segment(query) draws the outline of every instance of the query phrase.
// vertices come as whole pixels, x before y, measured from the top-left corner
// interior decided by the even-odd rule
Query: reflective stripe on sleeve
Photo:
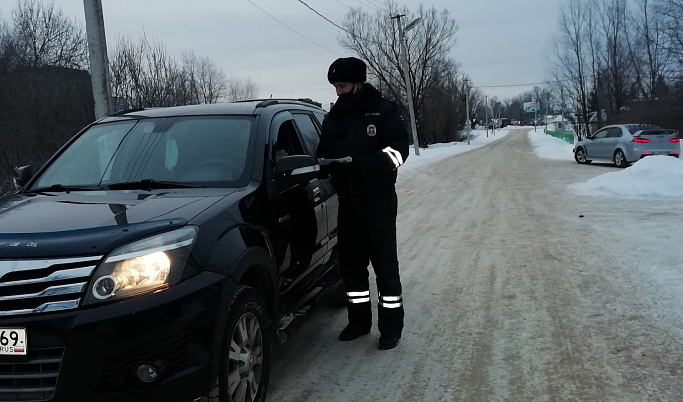
[[[397,168],[403,164],[404,162],[403,158],[400,152],[390,147],[383,148],[383,152],[387,153],[393,162],[395,166],[395,168]]]

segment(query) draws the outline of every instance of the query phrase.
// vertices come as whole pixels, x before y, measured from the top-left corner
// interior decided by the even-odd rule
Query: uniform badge
[[[371,124],[367,126],[367,135],[371,137],[375,136],[376,134],[376,126],[372,124]]]

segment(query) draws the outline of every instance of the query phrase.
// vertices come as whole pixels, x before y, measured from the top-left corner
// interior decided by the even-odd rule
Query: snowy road
[[[612,171],[613,167],[544,159],[535,157],[524,130],[518,130],[490,145],[399,175],[399,253],[404,289],[406,325],[401,343],[392,351],[377,351],[378,330],[353,342],[343,343],[336,340],[346,321],[345,310],[322,306],[294,337],[275,349],[268,401],[618,401],[679,401],[683,399],[683,278],[681,255],[683,211],[671,202],[620,200],[581,196],[568,191],[567,186]]]

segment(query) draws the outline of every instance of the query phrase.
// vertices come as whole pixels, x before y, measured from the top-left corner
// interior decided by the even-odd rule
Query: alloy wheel
[[[258,391],[262,372],[264,347],[261,327],[256,317],[249,312],[245,312],[239,319],[231,337],[230,344],[227,381],[230,400],[242,402],[254,401]]]

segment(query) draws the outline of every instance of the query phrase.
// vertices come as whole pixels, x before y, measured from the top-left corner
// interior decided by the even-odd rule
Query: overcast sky
[[[326,75],[329,64],[337,58],[351,56],[350,52],[340,47],[337,39],[344,33],[296,0],[102,0],[109,53],[113,51],[119,37],[129,37],[136,40],[144,34],[165,44],[169,53],[179,60],[183,50],[192,50],[198,57],[208,57],[230,77],[250,78],[258,85],[260,97],[278,97],[289,98],[308,97],[327,105],[336,99],[333,88],[327,83]],[[414,12],[421,3],[425,8],[448,9],[458,25],[457,42],[450,55],[486,94],[503,99],[512,97],[531,89],[534,85],[518,86],[514,85],[539,83],[550,78],[548,56],[551,49],[551,37],[555,35],[561,0],[427,0],[422,2],[398,0],[396,4],[407,5]],[[373,15],[381,8],[382,0],[302,0],[307,4],[340,26],[351,6]],[[69,16],[77,19],[85,29],[83,0],[55,0],[55,5]],[[17,2],[10,0],[0,0],[0,17],[6,19]]]

